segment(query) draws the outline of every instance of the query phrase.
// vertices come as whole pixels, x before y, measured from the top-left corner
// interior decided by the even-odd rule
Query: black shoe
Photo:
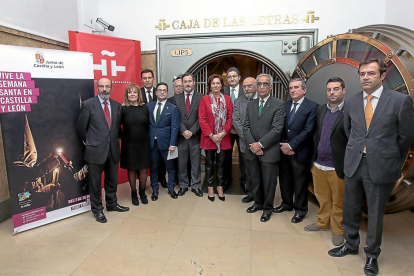
[[[158,191],[153,191],[152,195],[151,196],[152,201],[157,201],[158,199]]]
[[[367,257],[366,263],[364,267],[364,271],[365,275],[370,276],[374,276],[378,275],[379,271],[379,269],[377,259],[373,258]]]
[[[108,222],[107,221],[107,220],[103,212],[102,211],[98,211],[93,213],[95,218],[97,222],[104,223]]]
[[[148,204],[148,201],[147,196],[145,192],[145,189],[140,189],[139,191],[139,195],[142,203],[144,204]]]
[[[263,213],[260,220],[262,222],[266,222],[270,220],[271,214],[272,213]]]
[[[132,190],[131,193],[132,204],[136,206],[140,205],[139,204],[138,195],[137,196],[137,191]]]
[[[333,257],[342,257],[350,254],[351,255],[356,255],[358,254],[358,250],[353,250],[349,248],[344,244],[345,245],[343,245],[339,247],[334,248],[328,251],[328,254]]]
[[[191,192],[193,192],[196,196],[200,197],[203,197],[203,193],[199,188],[193,189],[192,187]]]
[[[178,197],[177,193],[173,190],[168,190],[168,194],[169,194],[171,198],[175,199],[179,198]]]
[[[166,180],[162,180],[160,182],[159,180],[159,184],[164,188],[167,188],[168,186]]]
[[[188,190],[188,188],[180,188],[177,194],[178,196],[182,196],[185,195],[185,194]]]
[[[294,223],[298,223],[302,222],[305,216],[305,215],[296,214],[292,217],[291,222]]]
[[[125,212],[129,211],[129,207],[125,207],[120,205],[117,203],[114,204],[110,206],[107,205],[106,207],[107,211]]]
[[[253,205],[247,209],[246,212],[249,213],[254,213],[260,210],[262,210],[262,208],[259,208],[254,205]]]
[[[219,200],[224,201],[225,201],[225,196],[223,195],[224,196],[220,196],[218,195]]]
[[[211,202],[214,202],[215,198],[215,196],[210,197],[209,195],[208,198]]]
[[[248,203],[253,201],[253,197],[250,195],[246,195],[248,196],[243,197],[242,202],[244,203]]]
[[[286,211],[293,211],[293,208],[288,208],[281,205],[273,209],[273,212],[276,213],[282,213]]]

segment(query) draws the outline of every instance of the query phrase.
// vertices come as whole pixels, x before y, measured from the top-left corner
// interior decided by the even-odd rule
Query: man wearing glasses
[[[224,163],[224,183],[223,188],[225,192],[231,184],[232,180],[232,156],[234,144],[237,140],[237,142],[239,157],[240,174],[241,174],[240,180],[240,184],[245,190],[246,176],[245,171],[245,167],[244,163],[240,149],[239,137],[234,127],[232,127],[230,131],[231,149],[226,151]],[[239,84],[241,77],[239,70],[234,67],[232,67],[227,70],[227,79],[228,85],[224,89],[224,94],[228,95],[231,99],[233,104],[238,97],[242,97],[244,94],[243,90],[243,86]]]
[[[105,198],[107,211],[113,211],[122,212],[129,211],[129,207],[123,207],[118,204],[116,195],[117,189],[118,164],[120,155],[119,144],[120,119],[119,115],[121,106],[118,102],[111,100],[110,96],[112,92],[112,82],[106,78],[102,78],[97,82],[98,96],[84,101],[81,109],[78,121],[78,131],[85,146],[85,153],[84,157],[89,167],[89,188],[91,203],[91,209],[97,222],[106,223],[107,220],[103,212],[103,208],[101,200],[101,176],[103,171],[105,174],[104,188],[105,190]]]
[[[250,178],[253,191],[254,204],[247,209],[247,213],[254,213],[262,209],[263,211],[260,221],[267,222],[270,218],[272,213],[277,181],[277,163],[280,159],[280,155],[279,144],[283,128],[285,117],[285,111],[283,102],[271,96],[273,77],[267,74],[260,74],[256,79],[258,98],[248,103],[243,128],[244,136],[246,143],[246,151],[245,155],[248,166],[250,170]]]
[[[157,88],[153,87],[154,75],[153,71],[149,69],[144,69],[141,73],[141,79],[143,87],[141,89],[142,97],[145,104],[150,103],[148,102],[156,101],[157,98],[156,93],[156,89]],[[166,171],[165,167],[162,165],[158,168],[159,176],[158,180],[161,185],[163,188],[167,188],[167,185],[165,177]]]
[[[168,98],[167,100],[172,103],[175,104],[176,104],[175,100],[175,95],[177,95],[183,93],[184,89],[183,83],[182,80],[182,75],[180,75],[176,77],[174,75],[173,83],[174,95]]]
[[[168,155],[177,150],[177,139],[180,128],[180,114],[177,106],[167,101],[168,89],[168,85],[161,81],[156,88],[157,101],[154,101],[147,104],[150,114],[149,119],[150,125],[149,130],[151,150],[152,164],[150,171],[151,188],[154,190],[150,198],[154,201],[158,200],[159,190],[158,180],[159,172],[159,165],[164,164],[168,174],[168,181],[167,185],[168,189],[168,193],[174,200],[178,197],[174,190],[175,182],[175,176],[176,172],[173,159],[167,160]]]
[[[243,131],[243,125],[245,120],[247,107],[248,103],[252,101],[257,98],[256,89],[255,78],[249,77],[243,81],[243,87],[244,95],[236,99],[233,108],[233,126],[236,130],[239,136],[240,147],[241,155],[245,165],[246,183],[245,187],[247,195],[242,199],[242,203],[248,203],[253,201],[253,196],[251,184],[250,169],[245,158],[245,153],[248,148],[248,146],[246,150],[246,143]]]
[[[313,136],[316,130],[316,117],[318,104],[306,98],[306,85],[304,81],[298,78],[290,79],[289,86],[289,92],[291,99],[285,103],[286,117],[280,145],[280,149],[282,152],[281,161],[279,164],[280,175],[279,175],[282,203],[274,209],[274,213],[280,213],[295,210],[295,214],[291,220],[292,224],[301,222],[308,212],[307,190],[310,179],[310,168],[313,155]]]

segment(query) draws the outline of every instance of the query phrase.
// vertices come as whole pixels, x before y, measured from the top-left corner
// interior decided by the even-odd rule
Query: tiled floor
[[[130,190],[127,184],[119,185],[118,196],[120,203],[131,207],[131,211],[124,213],[105,212],[109,222],[105,224],[96,223],[90,212],[58,222],[12,236],[12,222],[9,220],[0,224],[0,275],[137,275],[149,276],[154,275],[234,276],[313,275],[362,275],[365,258],[361,244],[360,255],[333,259],[326,253],[331,247],[331,232],[307,233],[302,228],[314,221],[318,207],[309,202],[310,211],[303,223],[293,225],[290,221],[293,212],[273,215],[268,223],[260,223],[260,213],[248,214],[244,211],[250,204],[241,203],[242,196],[227,195],[224,203],[217,199],[213,202],[208,201],[206,196],[200,199],[190,192],[176,200],[171,199],[163,188],[158,201],[136,207],[130,203]],[[379,260],[380,275],[414,275],[414,213],[407,211],[402,213],[386,215],[383,239],[383,252]],[[362,241],[365,240],[366,221],[363,221],[361,231]],[[275,200],[275,206],[281,202],[278,195]]]

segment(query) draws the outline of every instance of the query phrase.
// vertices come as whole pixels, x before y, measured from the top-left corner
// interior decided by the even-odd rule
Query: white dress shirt
[[[383,91],[383,87],[382,85],[370,95],[375,96],[371,99],[371,103],[373,110],[373,114],[374,114],[376,107],[378,103],[380,97]],[[365,112],[365,107],[367,103],[367,98],[368,94],[364,91],[363,92],[364,110]]]

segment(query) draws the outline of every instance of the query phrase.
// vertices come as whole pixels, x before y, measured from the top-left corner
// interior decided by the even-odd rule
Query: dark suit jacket
[[[238,97],[240,97],[244,95],[243,88],[243,87],[240,83],[239,85],[239,90]],[[230,88],[232,87],[228,86],[225,86],[224,89],[224,94],[230,96]]]
[[[344,105],[338,115],[331,130],[330,141],[333,158],[334,165],[336,173],[339,178],[344,179],[344,159],[346,146],[348,139],[345,133],[343,118],[344,110],[345,105]],[[317,113],[317,128],[314,137],[314,153],[313,160],[315,161],[317,155],[320,138],[323,122],[326,112],[330,112],[325,104],[318,106]]]
[[[283,129],[285,117],[285,111],[283,102],[271,96],[266,102],[260,115],[258,111],[259,107],[259,98],[252,101],[247,105],[246,115],[243,127],[244,137],[247,145],[257,142],[260,142],[263,147],[263,155],[258,157],[261,162],[271,163],[280,161],[280,139]],[[254,160],[256,155],[251,152],[249,148],[246,148],[245,156],[247,160]]]
[[[190,140],[194,143],[200,143],[200,136],[201,134],[199,122],[199,115],[198,117],[200,101],[203,95],[195,90],[191,100],[189,113],[187,116],[186,107],[186,101],[185,103],[186,96],[186,92],[184,92],[174,96],[174,100],[180,112],[181,123],[180,128],[180,133],[181,134],[186,130],[190,130],[193,134]],[[186,139],[181,135],[179,135],[179,141]]]
[[[180,127],[180,116],[179,112],[178,107],[171,103],[166,100],[165,105],[161,113],[159,122],[156,124],[153,113],[157,103],[157,101],[154,101],[147,104],[149,111],[149,120],[150,124],[149,131],[151,150],[154,147],[155,137],[157,137],[157,145],[159,149],[167,151],[170,146],[177,146],[177,139]]]
[[[290,124],[289,121],[290,112],[293,101],[291,100],[285,102],[286,117],[281,142],[288,143],[295,153],[294,156],[297,162],[311,162],[313,155],[313,138],[316,128],[316,113],[318,104],[310,100],[305,97],[302,103],[297,110]]]
[[[142,95],[143,99],[143,101],[146,105],[148,103],[146,95],[147,94],[146,91],[145,87],[142,87],[141,90]],[[152,90],[153,90],[152,98],[154,102],[155,101],[157,100],[156,92],[156,88],[154,86]]]
[[[109,154],[109,149],[111,149],[114,162],[119,162],[120,149],[119,145],[120,123],[120,111],[121,105],[117,102],[110,99],[111,113],[111,128],[109,128],[100,102],[98,96],[96,96],[83,102],[78,121],[78,132],[86,146],[84,158],[85,158],[86,162],[94,164],[104,164]]]
[[[410,146],[414,140],[414,112],[412,100],[410,96],[384,88],[377,105],[368,132],[366,128],[363,97],[362,91],[347,99],[344,114],[344,119],[345,129],[349,134],[349,138],[345,154],[345,174],[348,178],[353,176],[360,162],[365,145],[366,147],[368,171],[373,182],[378,184],[394,182],[401,177],[401,169],[405,161]]]
[[[243,126],[245,121],[247,108],[249,101],[245,95],[242,96],[237,98],[234,103],[233,110],[233,126],[239,136],[239,142],[240,152],[245,153],[248,148],[246,148],[246,144],[244,135]]]

